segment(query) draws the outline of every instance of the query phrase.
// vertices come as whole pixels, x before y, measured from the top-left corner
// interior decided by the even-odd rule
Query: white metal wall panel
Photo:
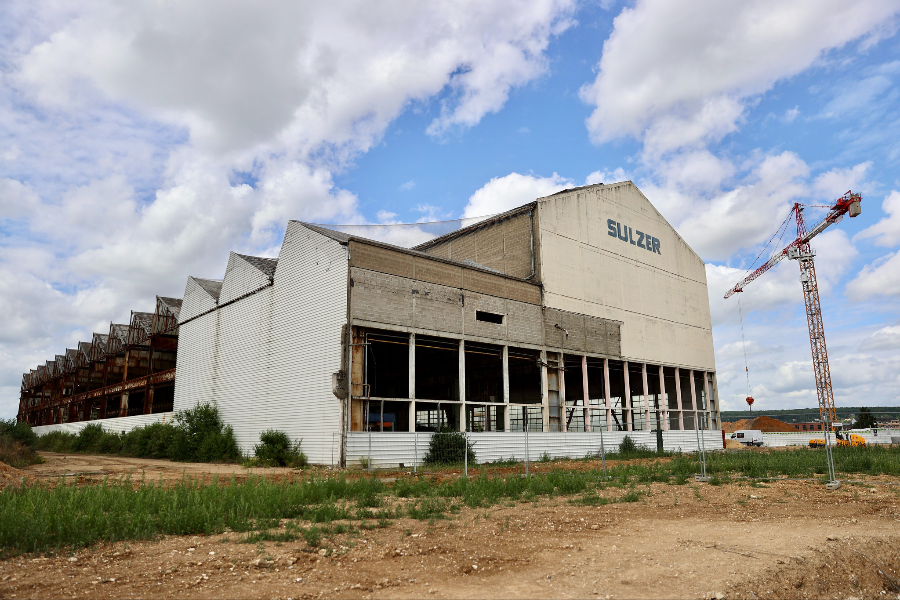
[[[145,415],[140,415],[100,420],[74,422],[33,427],[33,431],[39,436],[55,431],[77,434],[87,425],[98,423],[104,430],[119,433],[125,433],[137,427],[149,425],[158,422],[172,422],[174,412],[167,412]]]
[[[215,341],[218,322],[218,310],[180,326],[176,362],[176,370],[174,400],[174,411],[182,410],[203,403],[214,403],[214,378],[216,345]],[[193,277],[188,277],[182,307],[179,317],[180,323],[216,306],[216,300],[195,281]]]
[[[347,438],[347,466],[361,465],[370,455],[373,468],[398,467],[402,463],[404,467],[421,466],[428,449],[430,439],[435,434],[398,432],[387,433],[350,432]],[[527,440],[527,455],[531,461],[537,461],[546,454],[553,458],[582,458],[600,453],[601,437],[600,432],[588,432],[548,433],[528,433]],[[522,432],[483,432],[467,434],[469,442],[473,444],[477,463],[493,462],[512,458],[522,462],[526,455],[526,434]],[[702,443],[707,451],[723,450],[722,433],[717,430],[708,430],[699,433],[695,431],[663,431],[663,446],[666,451],[696,452]],[[629,432],[604,432],[602,436],[603,447],[607,453],[616,452],[625,435],[631,437],[637,445],[655,450],[657,446],[656,433],[643,431]]]
[[[268,276],[238,254],[231,251],[219,299],[219,304],[224,304],[235,298],[259,288],[268,283]]]
[[[332,393],[330,376],[341,368],[341,328],[347,321],[348,260],[346,247],[293,221],[288,224],[275,275],[272,342],[269,347],[266,394],[254,406],[254,426],[257,431],[274,428],[286,431],[291,439],[303,439],[303,448],[313,463],[330,463],[333,434],[340,432],[341,403]]]
[[[824,432],[787,432],[783,433],[762,433],[764,445],[773,447],[792,446],[808,446],[809,440],[814,439],[824,439]],[[893,434],[888,430],[879,430],[876,436],[871,430],[858,430],[851,433],[862,436],[865,440],[867,444],[891,444],[891,435],[898,436],[900,432],[895,431]],[[831,435],[831,442],[835,444],[835,436]],[[725,434],[729,438],[731,434]]]

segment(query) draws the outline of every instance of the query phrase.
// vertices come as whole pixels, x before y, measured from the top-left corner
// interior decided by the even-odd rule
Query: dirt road
[[[273,598],[480,598],[484,597],[623,598],[900,598],[900,515],[900,488],[881,485],[847,485],[832,493],[815,483],[783,481],[757,486],[732,483],[720,486],[704,484],[638,486],[647,492],[638,502],[594,507],[574,506],[565,497],[461,512],[431,523],[400,518],[386,528],[345,534],[323,541],[321,548],[311,548],[304,542],[242,544],[243,534],[165,538],[161,541],[108,545],[54,557],[20,557],[0,562],[0,598],[84,597]],[[35,475],[48,465],[30,469]],[[78,457],[90,463],[98,457]]]

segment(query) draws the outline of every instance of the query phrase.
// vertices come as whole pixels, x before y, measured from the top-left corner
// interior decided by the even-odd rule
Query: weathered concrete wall
[[[441,257],[458,261],[470,260],[482,265],[519,278],[527,278],[532,275],[532,222],[530,209],[489,224],[457,237],[453,237],[423,249],[426,253]]]
[[[632,182],[592,186],[538,200],[540,263],[539,273],[544,287],[544,306],[622,321],[622,355],[629,360],[680,366],[709,371],[715,371],[711,325],[704,264]],[[650,248],[644,242],[649,234]]]

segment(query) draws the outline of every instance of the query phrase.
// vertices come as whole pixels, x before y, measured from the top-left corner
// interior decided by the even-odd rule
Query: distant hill
[[[722,421],[734,421],[762,416],[767,416],[775,418],[786,423],[810,422],[819,419],[819,408],[811,408],[776,410],[764,410],[744,411],[721,411]],[[868,407],[873,414],[877,417],[889,416],[893,418],[900,418],[900,406],[889,407]],[[836,407],[838,420],[853,417],[858,413],[859,407]]]

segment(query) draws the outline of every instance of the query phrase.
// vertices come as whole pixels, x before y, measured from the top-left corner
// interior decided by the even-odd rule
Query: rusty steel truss
[[[182,300],[157,296],[155,312],[132,312],[128,325],[111,323],[108,333],[94,333],[90,342],[80,342],[73,348],[23,375],[17,420],[37,426],[171,411],[178,337],[178,318]]]

